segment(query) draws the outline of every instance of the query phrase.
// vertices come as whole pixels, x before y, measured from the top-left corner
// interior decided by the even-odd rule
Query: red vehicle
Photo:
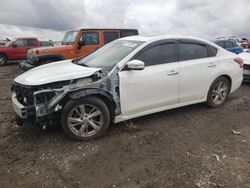
[[[0,46],[0,65],[4,65],[8,63],[7,62],[24,60],[26,59],[27,51],[32,48],[39,47],[41,45],[37,38],[16,38],[8,43],[4,46]]]

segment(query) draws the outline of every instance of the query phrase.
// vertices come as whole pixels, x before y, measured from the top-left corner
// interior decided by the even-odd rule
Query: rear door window
[[[28,39],[27,41],[27,45],[30,46],[36,46],[37,44],[37,40],[35,39]]]
[[[180,61],[195,59],[205,58],[209,57],[207,46],[202,44],[186,43],[179,43],[179,57]]]
[[[85,44],[88,45],[98,45],[99,43],[99,37],[98,32],[83,32],[81,36],[81,40],[80,38],[81,41],[85,41]]]
[[[119,38],[119,36],[118,32],[105,32],[103,33],[104,37],[104,44],[106,44],[110,42]]]
[[[208,46],[210,55],[210,57],[215,57],[217,55],[218,51],[218,49],[214,47],[210,46]]]
[[[175,61],[175,43],[162,43],[164,44],[159,44],[148,48],[143,51],[137,55],[134,59],[140,60],[144,62],[145,64],[145,66],[149,66],[161,64],[173,62]]]

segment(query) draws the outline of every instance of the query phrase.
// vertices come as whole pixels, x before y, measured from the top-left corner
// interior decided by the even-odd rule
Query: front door
[[[10,60],[23,60],[27,58],[27,51],[32,48],[37,47],[38,44],[36,43],[39,42],[35,39],[20,39],[16,40],[14,44],[15,44],[15,47],[13,47],[13,52],[10,58]]]
[[[81,33],[80,40],[80,41],[84,41],[85,43],[86,44],[78,49],[77,50],[77,57],[85,56],[93,51],[94,51],[101,46],[100,39],[100,32],[96,31],[84,31]]]
[[[27,41],[23,39],[20,39],[16,40],[14,44],[15,44],[15,45],[12,50],[12,54],[10,58],[10,60],[22,60],[26,59],[27,47]]]
[[[123,116],[134,116],[155,110],[171,105],[177,104],[179,97],[179,65],[176,61],[175,49],[175,42],[164,42],[149,46],[144,49],[133,58],[145,62],[145,70],[126,70],[125,66],[125,69],[119,72],[120,88],[121,111]]]

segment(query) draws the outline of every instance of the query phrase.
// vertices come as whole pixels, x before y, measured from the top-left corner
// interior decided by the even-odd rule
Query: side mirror
[[[132,60],[127,63],[127,68],[130,70],[143,70],[145,67],[145,63],[143,61],[137,60]]]
[[[16,48],[18,46],[15,44],[16,43],[12,44],[12,47]]]
[[[81,48],[81,47],[86,45],[86,42],[82,40],[83,41],[79,41],[78,43],[78,47]]]

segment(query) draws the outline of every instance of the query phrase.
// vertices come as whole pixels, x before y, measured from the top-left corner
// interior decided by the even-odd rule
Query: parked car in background
[[[241,42],[240,38],[233,36],[228,38],[229,40],[234,42],[235,43],[239,46],[241,46]]]
[[[11,41],[9,38],[5,37],[4,38],[0,38],[0,46],[3,46],[7,43]]]
[[[244,81],[246,81],[250,82],[250,50],[248,49],[249,50],[244,50],[244,52],[239,54],[239,55],[243,60],[244,63],[243,68],[243,77]]]
[[[25,71],[37,66],[43,65],[49,63],[63,60],[76,58],[84,56],[94,51],[104,45],[116,39],[120,38],[134,35],[138,35],[138,30],[134,29],[81,29],[79,30],[68,31],[65,35],[62,41],[62,45],[49,48],[39,48],[33,49],[28,51],[27,56],[28,57],[27,61],[20,63],[21,69]]]
[[[227,39],[221,39],[214,41],[215,43],[216,44],[227,50],[232,52],[238,54],[242,52],[243,52],[243,48],[242,47],[237,45],[234,41]]]
[[[41,47],[48,46],[53,46],[54,45],[52,41],[40,41],[40,45]]]
[[[241,45],[243,48],[248,48],[246,49],[250,48],[250,41],[246,38],[242,38]]]
[[[27,51],[32,48],[39,47],[40,45],[40,43],[37,38],[17,38],[2,46],[0,46],[0,65],[4,65],[8,63],[8,62],[15,61],[25,60],[27,56]]]
[[[233,92],[240,87],[242,81],[243,61],[235,54],[229,52],[211,42],[201,39],[190,37],[166,36],[148,37],[134,36],[116,40],[104,46],[85,57],[72,60],[67,60],[46,65],[28,71],[16,78],[12,87],[12,101],[19,123],[27,119],[34,119],[44,127],[52,125],[54,120],[60,121],[65,133],[72,138],[78,140],[87,140],[101,136],[107,129],[111,121],[116,123],[141,116],[179,107],[196,103],[206,102],[209,107],[219,107],[224,104],[229,94]]]

